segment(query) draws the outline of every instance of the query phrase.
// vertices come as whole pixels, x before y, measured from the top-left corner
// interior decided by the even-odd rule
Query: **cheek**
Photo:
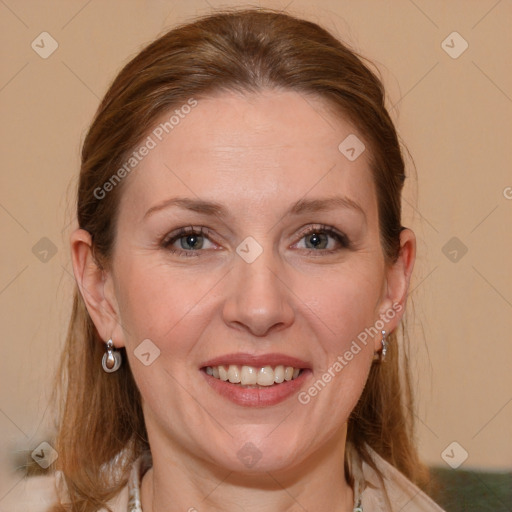
[[[373,359],[375,331],[370,330],[377,320],[377,306],[380,295],[380,284],[383,277],[377,265],[367,265],[363,272],[362,265],[339,272],[328,279],[317,280],[319,292],[309,298],[304,307],[304,311],[311,310],[315,315],[308,314],[314,323],[318,342],[314,348],[314,358],[317,363],[311,385],[299,397],[300,404],[309,404],[317,410],[324,410],[319,416],[329,416],[332,428],[345,421],[359,398],[364,388]],[[333,409],[332,404],[337,404]]]
[[[316,284],[315,288],[309,285],[309,297],[305,287],[301,296],[306,297],[305,306],[313,312],[317,318],[319,326],[325,334],[325,341],[329,350],[338,352],[349,346],[351,341],[373,325],[378,318],[378,308],[381,291],[380,287],[383,277],[377,266],[369,266],[363,271],[354,267],[349,268],[327,277],[308,284]],[[313,294],[311,290],[317,290]]]
[[[184,324],[190,327],[208,302],[208,296],[219,277],[213,274],[209,276],[203,274],[199,278],[186,269],[182,271],[175,269],[171,270],[164,264],[148,265],[143,261],[138,264],[134,262],[129,268],[124,270],[118,295],[121,316],[128,343],[135,343],[139,340],[147,338],[154,339],[156,343],[162,343],[165,339],[172,337],[172,333],[180,330]]]
[[[164,264],[149,265],[141,258],[121,267],[118,293],[121,321],[129,345],[137,344],[148,337],[163,346],[185,328],[189,334],[204,327],[215,310],[221,311],[220,302],[229,298],[223,295],[223,276],[228,271],[192,272],[190,268],[171,269]],[[284,279],[293,293],[283,299],[289,301],[296,311],[295,322],[299,325],[309,323],[309,329],[314,329],[325,351],[340,353],[356,337],[375,322],[382,275],[377,264],[354,256],[353,260],[335,271],[290,273]],[[179,346],[172,344],[179,351]]]
[[[348,419],[364,388],[372,362],[374,349],[373,338],[368,332],[378,318],[375,307],[379,298],[379,290],[375,283],[380,283],[378,270],[365,274],[366,278],[362,280],[358,273],[350,272],[322,282],[322,292],[310,297],[303,309],[312,311],[310,325],[314,324],[318,342],[313,348],[316,364],[313,377],[310,384],[298,397],[299,403],[317,412],[319,417],[328,418],[325,422],[325,428],[334,430]]]

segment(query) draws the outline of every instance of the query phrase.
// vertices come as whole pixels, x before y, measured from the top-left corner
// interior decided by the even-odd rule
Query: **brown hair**
[[[219,12],[171,30],[145,48],[121,70],[101,102],[83,145],[78,191],[77,212],[79,227],[91,233],[95,258],[100,266],[108,269],[116,234],[116,219],[123,181],[100,200],[95,193],[123,164],[127,156],[147,135],[161,115],[189,100],[221,91],[255,92],[275,88],[316,96],[353,123],[364,136],[372,158],[371,169],[377,193],[381,241],[387,263],[392,264],[399,255],[401,224],[401,192],[405,177],[403,158],[395,129],[386,109],[383,86],[376,76],[354,52],[316,24],[274,11],[250,9]],[[106,374],[100,366],[104,348],[77,287],[61,370],[62,408],[57,444],[57,467],[64,477],[71,503],[53,509],[89,512],[99,509],[125,485],[130,464],[148,445],[139,392],[127,363],[114,374]],[[396,333],[390,335],[391,349],[385,365],[373,364],[363,393],[349,420],[347,440],[366,462],[373,465],[366,446],[370,447],[416,483],[423,474],[412,438],[412,400],[406,352],[399,357]]]

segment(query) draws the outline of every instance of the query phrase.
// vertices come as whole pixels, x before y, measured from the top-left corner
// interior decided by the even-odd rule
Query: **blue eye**
[[[342,233],[328,226],[320,225],[314,225],[303,229],[299,234],[300,240],[291,247],[305,250],[310,254],[322,255],[338,252],[344,249],[351,248],[351,244],[348,238]],[[217,246],[209,238],[209,229],[202,227],[196,227],[191,226],[181,228],[167,235],[161,244],[163,248],[176,255],[186,257],[199,257],[206,249],[215,250]],[[302,241],[306,242],[301,246]]]
[[[179,238],[181,247],[183,249],[190,249],[194,250],[201,249],[204,243],[204,237],[201,235],[193,234],[189,234]]]
[[[301,237],[301,241],[305,239],[305,247],[301,247],[311,252],[323,252],[332,253],[351,246],[349,240],[345,235],[330,227],[322,225],[310,226],[300,233]]]
[[[182,228],[166,237],[162,243],[162,246],[172,252],[184,256],[197,256],[200,254],[191,254],[197,252],[201,249],[205,249],[208,242],[213,245],[206,234],[208,232],[204,228],[186,227],[187,228]],[[178,247],[175,246],[177,243]]]

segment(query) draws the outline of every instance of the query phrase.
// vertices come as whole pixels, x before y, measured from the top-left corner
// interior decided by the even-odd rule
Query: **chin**
[[[276,473],[285,472],[299,466],[300,462],[296,453],[270,453],[266,454],[262,452],[257,448],[249,443],[247,443],[237,452],[235,457],[228,460],[219,461],[222,467],[237,474],[255,476],[260,475],[264,475],[268,476],[268,473]]]
[[[251,435],[235,436],[225,445],[220,459],[218,451],[210,457],[220,466],[230,471],[238,473],[255,475],[259,473],[276,472],[287,470],[300,464],[306,456],[304,446],[311,446],[312,440],[296,440],[293,435],[283,431],[279,436],[268,436],[272,429],[269,425],[265,425],[265,429],[259,428],[257,433],[253,431]]]

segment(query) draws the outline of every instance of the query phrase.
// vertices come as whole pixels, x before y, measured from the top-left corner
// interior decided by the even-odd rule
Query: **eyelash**
[[[312,234],[326,234],[334,238],[341,247],[333,249],[303,249],[309,254],[317,256],[321,253],[332,254],[344,249],[349,249],[353,246],[347,236],[339,232],[333,228],[322,224],[318,224],[304,229],[299,234],[300,236],[299,241],[305,237]],[[163,248],[167,249],[168,251],[181,257],[198,257],[201,250],[185,250],[172,248],[172,244],[181,238],[191,235],[198,235],[209,239],[208,235],[209,231],[207,228],[190,226],[181,228],[165,237],[161,244]]]

